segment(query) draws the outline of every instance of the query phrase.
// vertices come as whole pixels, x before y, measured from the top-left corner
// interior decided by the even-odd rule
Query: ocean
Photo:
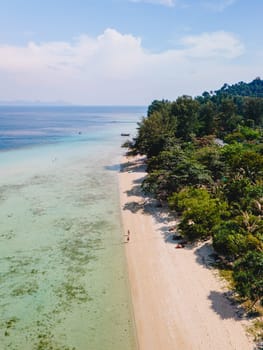
[[[129,350],[136,349],[136,340],[125,260],[117,178],[120,158],[124,151],[120,146],[126,139],[120,133],[128,133],[135,136],[137,123],[146,112],[145,107],[39,107],[0,106],[0,350]]]

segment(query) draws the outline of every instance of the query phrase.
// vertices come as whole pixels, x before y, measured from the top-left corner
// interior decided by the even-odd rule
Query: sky
[[[178,96],[185,95],[198,96],[204,91],[212,91],[218,89],[225,83],[231,84],[241,81],[249,82],[258,76],[263,77],[263,28],[262,24],[263,0],[62,0],[0,0],[0,101],[35,101],[65,103],[85,105],[148,105],[155,99],[175,100]]]

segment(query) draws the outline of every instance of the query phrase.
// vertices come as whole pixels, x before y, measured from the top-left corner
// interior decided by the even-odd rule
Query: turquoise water
[[[56,111],[42,111],[41,126],[35,120],[41,112],[23,109],[22,117],[32,115],[26,123],[21,123],[24,129],[17,127],[15,120],[19,114],[19,110],[12,110],[14,122],[11,126],[6,122],[3,140],[11,135],[14,139],[0,154],[0,311],[0,348],[4,350],[52,350],[95,350],[99,349],[116,350],[136,349],[136,339],[133,322],[123,245],[123,236],[120,215],[117,175],[122,143],[121,132],[135,132],[137,122],[143,111],[133,110],[90,110],[78,112],[73,110],[61,111],[57,118],[60,125],[64,123],[63,127],[57,128]],[[34,140],[27,143],[26,135],[31,135],[34,128]],[[49,128],[46,135],[41,132],[41,127]],[[73,118],[77,115],[79,120],[75,123]],[[54,132],[47,142],[46,136]]]

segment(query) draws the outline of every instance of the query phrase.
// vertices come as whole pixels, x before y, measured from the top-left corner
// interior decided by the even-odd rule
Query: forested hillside
[[[242,81],[236,84],[231,85],[225,84],[224,84],[222,88],[214,92],[217,94],[220,94],[238,96],[244,96],[259,97],[263,97],[263,80],[262,80],[258,77],[249,83],[246,83]]]
[[[147,114],[138,125],[138,134],[131,146],[132,153],[146,154],[148,175],[143,184],[144,191],[152,193],[162,203],[168,203],[170,210],[180,215],[180,223],[178,228],[181,234],[191,241],[212,238],[214,248],[232,267],[235,286],[240,296],[250,299],[252,303],[263,302],[263,169],[263,81],[258,78],[248,84],[242,82],[231,86],[225,84],[221,89],[212,93],[205,92],[199,97],[181,96],[175,101],[152,101]]]

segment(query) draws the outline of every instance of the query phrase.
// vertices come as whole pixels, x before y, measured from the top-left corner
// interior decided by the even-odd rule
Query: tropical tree
[[[198,101],[193,99],[189,96],[184,96],[180,97],[174,102],[173,102],[171,107],[172,113],[177,119],[177,125],[176,136],[185,140],[191,140],[191,135],[197,133],[199,128],[198,113],[200,105]]]
[[[262,126],[263,124],[263,103],[262,98],[248,97],[247,96],[244,100],[244,104],[243,111],[246,122],[250,124],[253,127],[258,126]]]
[[[235,173],[242,174],[248,178],[254,183],[263,177],[263,155],[261,155],[257,152],[253,150],[244,150],[244,151],[239,154],[240,155],[235,155],[231,160],[231,171]]]
[[[258,206],[261,205],[261,199],[263,196],[263,187],[261,182],[258,182],[255,184],[252,183],[249,178],[245,177],[242,175],[237,175],[232,178],[228,178],[225,184],[223,189],[224,195],[231,207],[239,210],[239,212],[248,210],[251,212],[258,212]],[[258,205],[255,203],[258,202]]]
[[[210,135],[214,133],[215,132],[216,122],[216,116],[217,112],[216,109],[216,105],[210,100],[208,100],[208,101],[200,106],[199,113],[199,124],[200,122],[199,130],[199,134],[202,135]]]
[[[171,102],[167,100],[154,100],[148,108],[147,115],[148,117],[155,112],[166,113],[170,114],[171,112]]]
[[[255,303],[259,301],[263,302],[263,251],[250,251],[241,259],[235,263],[234,267],[233,276],[238,293],[243,297],[247,297]]]
[[[213,145],[205,146],[206,147],[201,147],[195,151],[194,156],[196,160],[204,166],[210,172],[211,176],[215,182],[216,181],[222,179],[224,173],[225,165],[222,159],[221,154],[221,150],[219,146],[214,144]]]
[[[147,155],[148,158],[158,155],[165,147],[167,139],[174,137],[176,125],[176,119],[171,116],[168,111],[162,112],[155,111],[148,117],[143,119],[138,125],[138,134],[136,138],[135,137],[134,149],[139,153]]]
[[[243,142],[245,142],[256,141],[260,139],[260,132],[258,129],[254,129],[247,126],[240,126],[234,132],[227,135],[224,139],[226,143]]]
[[[250,232],[243,227],[242,226],[237,218],[229,220],[220,222],[213,230],[213,245],[216,251],[221,254],[225,256],[231,260],[234,260],[245,255],[249,251],[253,250],[253,251],[261,249],[262,245],[259,239]]]
[[[181,220],[179,227],[183,235],[187,236],[191,240],[203,239],[211,236],[212,233],[215,226],[219,224],[222,216],[226,214],[226,203],[220,203],[219,199],[212,198],[207,190],[203,188],[198,188],[186,187],[178,193],[174,193],[169,199],[169,204],[170,208],[181,212]]]
[[[220,114],[221,128],[225,131],[223,132],[224,136],[227,133],[232,132],[241,125],[243,124],[243,116],[240,114],[238,114],[238,106],[234,98],[225,98],[227,99],[223,99],[220,108],[221,113]]]
[[[157,156],[150,159],[148,166],[149,173],[143,183],[143,188],[145,192],[149,192],[155,194],[160,199],[166,199],[174,192],[178,191],[187,185],[194,186],[203,184],[203,185],[211,183],[212,181],[209,171],[201,164],[192,158],[187,151],[183,151],[180,147],[174,147],[172,150],[162,152]]]

